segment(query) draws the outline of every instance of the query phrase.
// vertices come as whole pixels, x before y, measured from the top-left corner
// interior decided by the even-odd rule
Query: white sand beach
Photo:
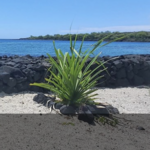
[[[150,89],[148,88],[136,88],[138,87],[133,88],[129,87],[131,88],[115,88],[117,89],[104,88],[98,89],[95,93],[99,94],[96,97],[98,102],[107,103],[111,104],[114,107],[118,109],[120,114],[132,114],[130,113],[137,114],[150,114]],[[50,110],[44,106],[33,101],[33,97],[38,93],[33,92],[29,92],[25,91],[27,92],[23,92],[15,94],[8,94],[1,92],[0,95],[0,114],[8,114],[6,113],[13,114],[29,114],[36,114],[41,113],[46,114],[50,113]]]

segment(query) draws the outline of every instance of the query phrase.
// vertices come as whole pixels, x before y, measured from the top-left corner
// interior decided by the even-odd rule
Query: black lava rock
[[[25,76],[20,69],[12,67],[6,66],[1,66],[0,68],[0,72],[5,72],[9,74],[11,75],[9,76],[16,78],[21,77],[25,77]]]
[[[144,79],[136,75],[135,75],[133,79],[133,81],[134,85],[139,86],[137,85],[142,85],[144,83]]]
[[[48,101],[48,97],[46,96],[42,93],[39,93],[41,94],[36,94],[38,95],[34,96],[33,101],[34,101],[41,104],[46,105],[47,101]]]
[[[114,61],[113,63],[117,68],[121,68],[122,66],[122,62],[118,60]]]
[[[125,68],[123,68],[117,71],[117,78],[119,79],[127,77],[126,76],[126,72]]]
[[[0,70],[0,80],[4,82],[4,83],[8,83],[9,77],[10,79],[10,74],[2,70]]]
[[[49,64],[45,59],[49,57],[42,56],[38,57],[34,57],[29,55],[23,56],[17,56],[17,55],[9,57],[5,55],[6,56],[0,56],[0,91],[7,91],[8,93],[12,91],[17,91],[18,92],[23,91],[27,91],[46,92],[48,91],[44,89],[39,87],[28,85],[31,83],[38,82],[36,83],[45,82],[44,78],[48,78],[50,74],[51,73],[46,70],[53,64]],[[108,67],[107,71],[108,71],[110,75],[108,75],[106,71],[100,72],[102,73],[96,77],[103,75],[105,76],[97,81],[97,86],[102,87],[122,87],[131,86],[150,85],[150,55],[148,54],[143,54],[141,55],[124,55],[119,57],[104,64],[106,68],[107,67]],[[114,57],[105,56],[103,57],[98,57],[97,61],[101,61],[103,62],[108,60]],[[92,63],[94,64],[90,67],[90,70],[92,70],[99,65],[96,63]],[[91,59],[92,58],[89,58],[85,65],[83,69],[90,63]],[[103,69],[102,65],[98,70],[102,70]],[[93,74],[93,76],[96,72],[96,70]],[[57,60],[56,56],[54,59]]]
[[[78,119],[89,123],[90,124],[94,122],[94,117],[92,113],[87,106],[80,106],[79,108],[78,115]]]
[[[64,105],[60,103],[55,103],[55,109],[59,109]]]
[[[7,83],[9,87],[14,87],[15,86],[17,82],[16,83],[16,79],[15,79],[11,77],[10,77]]]
[[[71,106],[63,105],[64,106],[60,107],[60,112],[65,115],[75,115],[75,108]]]
[[[130,85],[129,81],[125,78],[126,79],[118,79],[116,85],[120,87],[126,87]]]

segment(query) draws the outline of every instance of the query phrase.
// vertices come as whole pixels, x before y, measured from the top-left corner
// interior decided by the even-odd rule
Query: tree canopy
[[[83,36],[85,36],[85,41],[97,41],[105,37],[108,37],[104,40],[106,41],[110,41],[122,36],[124,36],[126,37],[119,41],[126,41],[137,42],[135,41],[140,42],[150,42],[150,32],[143,31],[135,32],[113,32],[107,31],[105,32],[100,32],[84,33],[84,34],[82,33],[78,34],[78,36],[77,40],[82,40]],[[26,38],[20,38],[22,39],[39,40],[70,40],[70,34],[61,35],[59,34],[50,35],[48,34],[44,36],[40,35],[41,36],[33,36],[31,35],[30,37]],[[74,40],[76,35],[74,34],[72,34],[72,39]]]

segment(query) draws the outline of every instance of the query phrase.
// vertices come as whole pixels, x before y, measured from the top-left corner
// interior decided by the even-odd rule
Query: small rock
[[[46,96],[42,93],[39,94],[38,93],[35,97],[34,95],[33,101],[37,101],[35,102],[40,103],[46,105],[47,101],[48,101],[48,97]]]
[[[137,126],[136,129],[139,130],[144,130],[146,129],[141,126]]]
[[[64,106],[60,107],[60,112],[65,115],[75,115],[75,110],[72,106],[62,105]]]
[[[93,114],[97,114],[97,109],[95,105],[87,105],[87,107],[92,113]]]
[[[55,103],[55,109],[59,109],[64,105],[60,103]]]
[[[96,105],[97,109],[96,112],[97,110],[97,115],[108,115],[106,116],[110,115],[110,114],[106,107],[97,105],[97,107]]]

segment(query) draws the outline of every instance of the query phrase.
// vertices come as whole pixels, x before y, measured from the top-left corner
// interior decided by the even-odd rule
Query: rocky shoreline
[[[51,65],[46,61],[47,57],[43,56],[37,57],[33,57],[29,55],[23,56],[9,56],[9,57],[5,55],[6,56],[0,56],[0,92],[11,93],[17,93],[23,91],[24,91],[47,92],[48,91],[39,87],[31,86],[28,84],[35,82],[45,82],[43,79],[49,75],[49,71],[48,73],[47,70]],[[97,86],[102,87],[109,87],[113,88],[120,87],[139,86],[144,85],[150,85],[150,54],[146,54],[148,55],[122,55],[115,59],[111,59],[115,57],[111,57],[107,56],[101,57],[98,59],[104,62],[105,61],[109,61],[104,66],[108,68],[109,76],[107,72],[103,72],[104,78],[103,78],[98,81],[99,85]],[[94,69],[97,65],[96,63],[92,65],[90,69]]]

